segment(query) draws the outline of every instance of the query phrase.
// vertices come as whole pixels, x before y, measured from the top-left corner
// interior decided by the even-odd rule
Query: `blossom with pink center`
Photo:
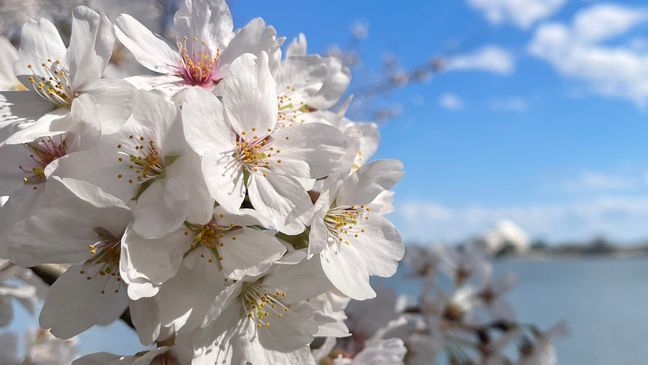
[[[263,51],[273,54],[279,49],[280,43],[276,38],[276,31],[259,18],[253,20],[243,28],[234,33],[232,18],[228,7],[224,0],[186,0],[175,15],[172,30],[177,36],[176,47],[172,46],[161,37],[155,34],[133,17],[123,14],[116,19],[116,36],[133,55],[141,65],[161,75],[155,76],[135,76],[127,80],[137,87],[144,89],[157,89],[173,94],[187,87],[198,86],[210,89],[220,81],[224,75],[222,71],[239,56],[246,53],[256,54]]]
[[[220,49],[216,49],[216,55],[213,55],[206,43],[201,41],[196,37],[190,38],[186,36],[177,43],[180,56],[179,64],[177,69],[178,75],[182,77],[189,85],[210,86],[218,82],[221,78],[218,71],[219,61]]]

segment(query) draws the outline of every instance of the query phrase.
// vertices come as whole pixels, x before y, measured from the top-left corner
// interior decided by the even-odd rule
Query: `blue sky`
[[[416,1],[397,3],[390,1],[236,1],[230,2],[237,27],[260,15],[290,40],[301,31],[307,35],[310,51],[324,53],[331,45],[349,43],[351,27],[359,21],[368,25],[368,37],[361,43],[362,67],[356,71],[355,85],[360,85],[370,71],[379,71],[384,54],[394,52],[406,69],[422,64],[433,55],[444,54],[451,69],[433,78],[430,82],[400,89],[383,97],[384,104],[401,106],[404,114],[382,125],[382,143],[376,158],[398,158],[405,162],[407,175],[397,187],[396,212],[391,216],[409,241],[455,240],[486,230],[501,218],[513,219],[533,236],[558,241],[589,238],[600,234],[627,242],[648,237],[648,116],[644,105],[648,98],[648,18],[644,1],[527,0],[523,1],[499,0]],[[486,51],[497,53],[495,58],[483,56]],[[517,9],[515,3],[526,3]]]

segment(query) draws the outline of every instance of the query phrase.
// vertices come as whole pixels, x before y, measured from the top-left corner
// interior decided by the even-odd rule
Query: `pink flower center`
[[[207,44],[196,37],[189,38],[185,36],[182,41],[177,44],[180,55],[179,63],[177,69],[178,75],[184,79],[188,84],[206,87],[210,87],[222,79],[218,72],[220,50],[217,48],[215,56],[211,51]]]
[[[36,185],[40,185],[46,181],[45,169],[49,163],[59,158],[64,156],[68,153],[64,138],[57,135],[57,137],[48,137],[42,138],[36,141],[24,144],[26,148],[30,151],[30,158],[34,163],[33,167],[30,168],[20,165],[19,169],[29,174],[29,175],[23,178],[23,182],[27,185],[34,185],[34,189],[37,189]]]

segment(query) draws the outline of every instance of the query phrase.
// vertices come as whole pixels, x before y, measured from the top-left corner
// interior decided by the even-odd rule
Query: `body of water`
[[[570,334],[555,341],[560,363],[567,365],[648,365],[648,259],[591,259],[566,259],[538,260],[516,259],[497,261],[494,266],[497,273],[513,272],[517,277],[517,285],[507,297],[515,309],[519,322],[534,323],[546,329],[557,321],[564,320],[568,323]],[[401,274],[385,281],[385,285],[393,287],[403,293],[415,295],[418,288],[417,282]]]

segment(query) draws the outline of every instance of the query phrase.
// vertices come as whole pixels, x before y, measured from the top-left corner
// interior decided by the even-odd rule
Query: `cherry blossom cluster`
[[[237,364],[313,364],[326,347],[313,341],[351,336],[343,311],[350,300],[361,301],[376,297],[369,278],[393,276],[405,250],[398,232],[384,215],[392,210],[392,188],[403,174],[401,162],[394,160],[369,161],[380,139],[373,123],[355,123],[344,116],[350,100],[341,100],[350,81],[350,72],[335,58],[308,54],[305,36],[300,36],[282,49],[284,38],[259,18],[236,30],[225,0],[185,0],[172,20],[176,42],[172,44],[126,13],[113,20],[83,5],[73,10],[68,46],[52,22],[44,18],[30,20],[23,26],[17,51],[5,40],[0,65],[0,196],[9,196],[0,213],[0,256],[23,268],[55,263],[68,268],[49,289],[40,314],[40,325],[59,339],[70,339],[95,325],[107,325],[128,311],[141,343],[156,349],[128,356],[100,353],[77,359],[73,364]],[[401,364],[406,352],[402,340],[375,338],[359,353],[338,353],[335,364]],[[105,77],[117,43],[126,49],[139,64],[154,73],[117,78]]]
[[[400,313],[400,318],[393,314],[382,321],[389,324],[381,336],[402,338],[407,348],[407,364],[416,365],[443,363],[462,365],[478,364],[495,365],[558,365],[557,355],[552,342],[567,331],[565,323],[561,322],[546,330],[541,330],[538,326],[521,322],[516,319],[512,306],[506,301],[506,296],[515,284],[515,277],[511,274],[496,276],[481,243],[475,242],[457,246],[408,247],[407,259],[410,275],[417,278],[421,288],[421,295],[414,304],[403,300],[387,302],[383,307],[393,309],[384,313]]]

